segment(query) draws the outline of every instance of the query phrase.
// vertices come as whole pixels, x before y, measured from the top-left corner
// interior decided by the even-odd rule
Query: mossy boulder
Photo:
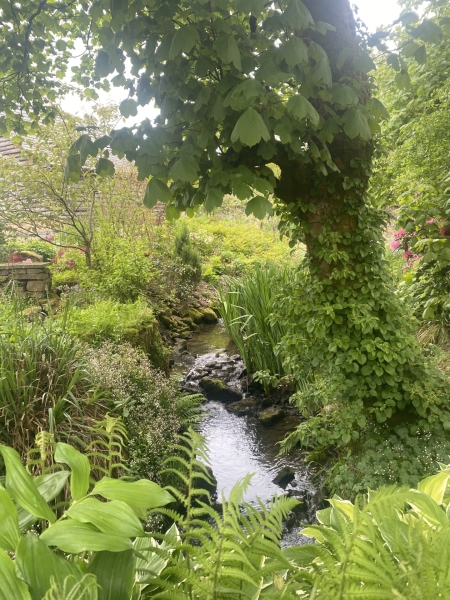
[[[218,319],[217,315],[216,314],[213,309],[209,308],[200,308],[198,312],[200,312],[202,316],[201,317],[202,322],[206,324],[212,324],[217,323]]]
[[[259,420],[262,424],[267,425],[271,425],[285,416],[285,413],[282,407],[277,406],[273,406],[263,411],[259,415]]]
[[[194,329],[196,326],[193,320],[189,317],[182,317],[181,319],[183,323],[185,323],[190,329]]]
[[[134,346],[139,347],[147,354],[152,365],[156,368],[160,369],[168,374],[169,366],[168,351],[164,346],[156,321],[136,328],[131,327],[123,329],[123,339]]]
[[[224,402],[236,402],[242,399],[242,394],[237,390],[230,387],[221,380],[207,376],[200,380],[199,385],[204,391],[208,399],[213,400],[218,400]]]
[[[247,398],[231,404],[228,404],[226,408],[230,412],[240,416],[242,415],[246,415],[255,411],[258,405],[258,401],[252,398]]]
[[[168,329],[172,330],[177,328],[177,323],[175,319],[172,315],[168,314],[160,314],[159,316],[159,320],[163,326],[167,328]]]
[[[203,317],[201,312],[195,308],[191,307],[189,307],[182,313],[182,317],[191,319],[197,325],[202,323],[203,321]]]

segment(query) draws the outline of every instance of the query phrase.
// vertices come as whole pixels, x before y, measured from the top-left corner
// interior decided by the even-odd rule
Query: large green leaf
[[[218,208],[222,206],[223,200],[223,192],[216,188],[211,188],[208,192],[206,198],[205,204],[205,208],[207,212],[213,212],[214,208]]]
[[[171,177],[175,180],[179,180],[189,182],[194,182],[198,177],[198,163],[193,157],[189,156],[184,156],[175,162],[170,171]]]
[[[354,89],[348,86],[339,84],[334,86],[331,90],[332,99],[333,103],[345,107],[351,105],[355,106],[359,104],[359,99],[358,95]]]
[[[327,87],[331,86],[333,82],[331,69],[330,64],[328,58],[324,56],[316,64],[311,71],[311,78],[314,83],[320,84]]]
[[[27,584],[30,590],[33,600],[41,600],[50,587],[52,579],[59,584],[63,584],[65,578],[71,575],[78,577],[82,574],[77,566],[51,551],[42,540],[32,533],[28,533],[19,543],[16,554],[16,564],[21,577]]]
[[[303,63],[308,63],[308,52],[306,44],[299,38],[293,35],[289,40],[282,48],[282,55],[288,65],[293,66]]]
[[[131,541],[127,538],[102,533],[95,526],[85,523],[81,523],[74,520],[60,520],[52,525],[42,534],[40,539],[50,546],[55,546],[64,552],[71,553],[78,553],[86,551],[102,551],[107,550],[113,552],[120,552],[131,548]]]
[[[182,53],[189,53],[192,49],[199,38],[199,36],[196,28],[190,25],[185,25],[178,29],[173,37],[169,53],[169,57],[171,60],[175,58]]]
[[[38,476],[33,478],[32,480],[38,491],[45,501],[49,502],[58,496],[64,487],[70,474],[70,471],[59,471],[57,472]],[[25,531],[38,519],[20,507],[18,511],[19,527],[21,531]]]
[[[6,488],[16,503],[32,515],[47,520],[52,524],[55,520],[55,516],[35,486],[32,479],[23,466],[18,453],[14,449],[1,445],[0,450],[3,457],[6,469]]]
[[[31,600],[31,596],[29,591],[27,585],[16,576],[14,563],[5,552],[0,552],[0,600]]]
[[[427,478],[421,481],[417,486],[418,490],[431,497],[437,504],[441,504],[443,500],[447,487],[450,475],[450,474],[445,472],[441,472],[436,475]]]
[[[289,99],[287,103],[287,108],[289,112],[299,120],[309,119],[313,125],[317,125],[319,123],[320,117],[318,113],[311,103],[303,96],[298,94]]]
[[[71,470],[70,485],[72,500],[79,500],[87,494],[89,488],[90,468],[89,459],[78,451],[73,446],[60,442],[56,444],[55,459],[56,462],[67,464]]]
[[[102,157],[97,161],[96,168],[96,174],[102,177],[110,177],[114,176],[115,172],[115,167],[113,162],[106,158]]]
[[[250,106],[241,116],[238,120],[231,135],[231,142],[241,141],[245,145],[252,147],[259,143],[262,139],[266,141],[270,140],[270,134],[264,121],[259,113]]]
[[[99,529],[103,533],[125,537],[136,537],[145,535],[141,523],[133,510],[125,503],[119,500],[115,500],[108,502],[101,502],[94,498],[87,498],[82,501],[76,503],[67,510],[67,514],[74,520],[84,523],[90,523]]]
[[[112,500],[120,500],[131,506],[139,517],[145,519],[147,510],[153,508],[162,507],[174,501],[174,498],[165,490],[155,483],[148,480],[141,480],[134,482],[127,482],[104,477],[93,489],[92,494],[102,496],[107,499]]]
[[[421,492],[412,490],[411,496],[408,500],[409,503],[422,518],[433,526],[448,526],[448,520],[444,511],[429,495]]]
[[[54,581],[51,587],[43,598],[42,600],[99,600],[98,591],[99,589],[97,581],[94,575],[88,573],[78,577],[71,575],[67,577],[62,585]]]
[[[105,551],[96,553],[93,559],[88,566],[88,572],[94,574],[100,587],[98,594],[98,600],[130,600],[135,577],[135,564],[134,553],[132,549],[121,552],[111,552]]]
[[[240,71],[242,70],[241,57],[239,49],[233,35],[222,35],[216,40],[214,44],[214,48],[216,51],[219,58],[223,63],[228,64],[233,63],[236,69]]]
[[[137,101],[131,98],[127,98],[120,103],[119,108],[121,115],[126,118],[136,116],[138,111],[138,106]]]
[[[291,0],[283,14],[282,19],[284,25],[297,29],[307,29],[309,25],[314,25],[314,20],[309,11],[301,0]]]
[[[140,584],[149,584],[155,577],[159,575],[168,563],[170,555],[180,541],[179,531],[174,523],[166,533],[163,541],[160,545],[152,538],[136,538],[133,544],[136,555],[135,563],[136,579]]]
[[[154,207],[158,201],[162,202],[166,204],[172,199],[172,195],[169,189],[166,184],[162,181],[156,178],[152,178],[147,184],[143,202],[146,207],[150,209]]]
[[[372,137],[367,119],[361,111],[355,108],[349,108],[343,116],[344,126],[344,130],[349,138],[353,139],[359,136],[368,141]]]
[[[78,182],[81,172],[81,162],[79,154],[70,154],[67,158],[65,169],[65,181],[68,182],[70,181],[75,183]]]
[[[0,550],[4,550],[14,552],[21,536],[18,521],[17,509],[8,492],[0,484]]]
[[[271,202],[263,196],[256,196],[249,201],[246,206],[245,212],[247,216],[253,214],[257,218],[261,220],[267,215],[273,215],[273,208]]]

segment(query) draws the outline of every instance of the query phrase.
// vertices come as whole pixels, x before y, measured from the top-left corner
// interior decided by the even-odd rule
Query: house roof
[[[21,162],[25,162],[25,158],[21,154],[22,151],[20,147],[14,144],[8,139],[0,136],[0,156],[7,156],[15,158]]]

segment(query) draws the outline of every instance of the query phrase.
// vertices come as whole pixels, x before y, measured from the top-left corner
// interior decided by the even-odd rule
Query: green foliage
[[[130,331],[137,330],[150,326],[156,323],[152,310],[142,299],[129,304],[122,304],[113,300],[99,300],[84,308],[74,307],[68,310],[66,318],[66,327],[70,333],[81,340],[97,346],[108,340],[119,342],[125,338]]]
[[[32,444],[36,433],[43,428],[65,436],[83,429],[83,412],[90,403],[90,383],[85,376],[83,360],[76,340],[55,321],[29,323],[17,312],[17,308],[9,306],[0,319],[0,401],[2,417],[0,432],[0,439],[3,443],[14,444],[23,457]]]
[[[47,241],[42,240],[38,238],[27,239],[14,244],[14,250],[18,251],[25,250],[31,251],[36,253],[42,256],[44,262],[51,262],[57,255],[57,249]]]
[[[228,334],[236,344],[245,363],[248,372],[265,371],[273,376],[282,377],[285,373],[282,360],[278,352],[278,345],[286,333],[286,329],[278,323],[270,321],[273,301],[280,286],[286,286],[293,276],[293,268],[263,267],[255,267],[252,272],[240,279],[227,277],[223,279],[223,286],[220,291],[220,297],[219,310]]]
[[[404,485],[410,487],[416,486],[421,479],[434,473],[437,463],[450,463],[450,445],[446,431],[418,432],[413,436],[406,426],[399,426],[392,430],[378,426],[372,431],[367,431],[359,443],[354,444],[347,452],[343,452],[340,458],[333,467],[327,479],[327,487],[344,498],[353,498],[356,493],[363,493],[368,489],[376,489],[383,485]]]
[[[141,477],[157,478],[164,459],[171,452],[170,447],[175,442],[177,433],[199,420],[199,405],[204,398],[197,396],[185,396],[180,393],[178,381],[174,378],[168,378],[160,371],[154,368],[141,350],[132,347],[128,344],[117,345],[106,343],[99,348],[88,353],[88,369],[91,378],[107,393],[115,412],[122,415],[127,429],[128,443],[128,464],[133,473]]]
[[[369,206],[356,212],[348,198],[346,205],[346,218],[355,219],[354,231],[335,231],[332,219],[323,227],[322,234],[333,243],[323,251],[321,264],[309,264],[309,271],[300,271],[292,283],[288,284],[280,295],[272,323],[282,322],[287,332],[281,343],[281,350],[287,371],[307,381],[293,398],[303,415],[309,418],[286,442],[286,448],[298,442],[323,446],[347,444],[358,439],[365,426],[372,427],[372,421],[391,423],[391,419],[405,419],[413,432],[418,428],[426,430],[450,426],[447,404],[448,382],[422,354],[414,334],[414,326],[407,316],[404,306],[396,296],[384,260],[384,241],[381,235],[382,214]]]
[[[198,251],[191,245],[190,234],[186,223],[184,223],[181,229],[176,235],[174,239],[175,254],[181,262],[184,268],[183,278],[188,280],[194,283],[198,283],[202,277],[202,270],[201,259]]]
[[[450,572],[448,558],[450,539],[448,516],[449,486],[449,468],[442,464],[442,472],[420,482],[417,489],[392,486],[369,492],[368,497],[357,497],[354,504],[344,501],[337,496],[330,500],[330,507],[317,513],[320,524],[309,527],[301,532],[317,541],[314,545],[284,550],[286,554],[299,567],[298,580],[305,583],[301,597],[328,600],[342,600],[353,597],[384,599],[404,598],[409,600],[432,599],[450,584]]]
[[[121,302],[133,302],[142,296],[153,275],[153,269],[148,257],[148,250],[144,240],[118,237],[107,231],[103,230],[95,243],[93,253],[93,270],[85,271],[80,283],[87,289],[92,289],[102,296]]]
[[[0,511],[2,515],[2,532],[0,536],[0,572],[4,589],[8,586],[14,598],[27,600],[80,598],[78,600],[131,599],[133,592],[135,564],[133,551],[136,545],[143,546],[138,540],[148,538],[143,526],[148,510],[167,505],[173,501],[173,497],[155,483],[145,480],[131,482],[104,477],[93,486],[90,482],[90,466],[87,458],[70,445],[56,443],[54,460],[70,469],[58,472],[58,480],[51,474],[32,478],[24,468],[16,451],[2,444],[0,448],[6,467],[5,487],[0,486]],[[67,509],[60,519],[47,503],[61,493],[61,474],[66,484]],[[30,532],[30,527],[39,519],[40,537]],[[14,561],[6,553],[13,553]],[[42,491],[45,482],[46,494]]]

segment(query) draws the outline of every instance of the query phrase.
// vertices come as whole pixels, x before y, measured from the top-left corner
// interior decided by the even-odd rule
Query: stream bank
[[[227,497],[234,484],[249,473],[254,475],[244,497],[246,502],[257,506],[258,499],[268,505],[275,494],[289,494],[302,502],[285,525],[283,545],[307,543],[308,539],[301,536],[302,523],[314,523],[316,510],[322,505],[322,496],[313,480],[313,473],[305,461],[303,451],[295,450],[287,455],[279,456],[279,442],[299,424],[299,413],[286,403],[284,398],[266,397],[262,389],[247,373],[243,362],[220,322],[214,325],[205,325],[194,333],[190,339],[177,341],[173,358],[175,372],[183,374],[182,387],[192,393],[201,393],[205,396],[204,413],[200,428],[207,441],[212,471],[217,481],[217,493],[219,503],[223,493]]]

